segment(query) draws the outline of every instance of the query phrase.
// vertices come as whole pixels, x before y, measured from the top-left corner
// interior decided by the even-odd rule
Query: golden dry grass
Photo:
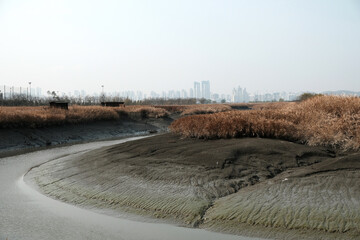
[[[314,146],[323,146],[337,148],[347,150],[356,150],[360,149],[360,98],[356,97],[324,96],[318,96],[299,103],[286,103],[279,106],[267,108],[257,108],[260,110],[238,111],[230,111],[207,115],[188,116],[173,122],[170,128],[173,132],[187,137],[204,138],[212,139],[217,138],[246,137],[262,137],[284,139],[303,143]]]
[[[113,107],[90,106],[72,106],[67,110],[45,107],[0,107],[0,128],[19,127],[40,127],[65,124],[69,123],[73,124],[99,121],[104,120],[118,120],[123,113],[127,114],[132,113],[141,113],[143,117],[154,118],[163,117],[168,115],[167,110],[146,106],[132,106],[124,108],[120,107],[112,108]]]
[[[195,104],[193,105],[159,105],[154,107],[156,108],[160,108],[164,109],[169,112],[174,113],[181,113],[182,116],[189,115],[205,114],[212,113],[228,111],[232,109],[230,105],[224,104]]]
[[[247,107],[254,110],[274,109],[284,108],[282,107],[290,105],[292,104],[295,104],[295,102],[260,102],[258,103],[234,103],[228,104],[235,109],[241,109],[242,106],[243,110]]]
[[[158,118],[165,117],[169,115],[169,113],[167,110],[160,108],[156,108],[152,106],[130,105],[132,106],[128,106],[125,108],[116,108],[114,109],[118,112],[124,111],[122,112],[131,113],[142,113],[144,117],[151,118]]]
[[[256,110],[274,109],[278,109],[291,106],[296,104],[296,102],[266,102],[262,103],[256,103],[248,104],[251,109]]]
[[[174,113],[180,113],[184,111],[189,105],[156,105],[153,107],[157,108],[161,108],[164,109],[169,112]]]
[[[204,113],[211,113],[230,110],[231,106],[225,105],[207,104],[209,105],[189,105],[167,106],[152,106],[132,105],[125,108],[121,107],[84,106],[70,106],[68,110],[46,107],[42,106],[36,107],[29,107],[25,106],[21,107],[0,107],[0,128],[19,127],[40,127],[65,124],[69,123],[73,124],[91,122],[106,120],[117,120],[124,115],[130,115],[147,118],[159,118],[168,116],[172,112],[182,113],[186,115]]]
[[[223,104],[199,104],[197,105],[189,105],[182,111],[181,115],[183,116],[190,115],[205,114],[212,113],[223,112],[228,111],[232,109],[231,106]]]

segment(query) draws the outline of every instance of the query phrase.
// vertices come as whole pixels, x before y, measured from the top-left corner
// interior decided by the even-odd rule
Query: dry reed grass
[[[164,109],[169,112],[174,113],[181,113],[182,116],[191,115],[204,114],[220,112],[228,111],[232,109],[230,105],[222,104],[195,104],[193,105],[163,105],[153,106],[156,108],[160,108]]]
[[[360,98],[356,97],[324,96],[318,96],[299,103],[285,104],[279,107],[245,111],[230,111],[207,115],[188,116],[174,121],[170,127],[173,132],[188,137],[213,139],[218,138],[247,137],[261,137],[282,139],[299,142],[314,146],[323,146],[346,150],[360,150]]]
[[[184,111],[189,105],[157,105],[153,107],[157,108],[161,108],[164,109],[169,112],[172,113],[180,113]]]
[[[153,107],[143,106],[132,106],[124,108],[120,107],[112,108],[113,107],[90,106],[71,106],[68,110],[46,107],[0,107],[0,128],[25,127],[42,127],[56,125],[85,123],[106,120],[119,120],[120,115],[132,113],[141,113],[142,116],[150,118],[155,118],[167,116],[168,112],[163,109],[158,109]]]
[[[223,104],[199,104],[197,105],[189,105],[182,111],[181,115],[183,116],[190,115],[205,114],[221,112],[225,112],[230,110],[232,109],[231,106]]]
[[[157,108],[152,106],[130,105],[132,106],[128,106],[125,108],[116,108],[114,109],[118,112],[133,113],[142,113],[143,116],[149,118],[158,118],[167,117],[170,113],[166,110],[161,108]]]
[[[254,103],[249,105],[251,105],[251,109],[256,110],[276,109],[282,109],[280,108],[288,107],[292,105],[296,105],[298,103],[294,102],[266,102],[264,103]]]

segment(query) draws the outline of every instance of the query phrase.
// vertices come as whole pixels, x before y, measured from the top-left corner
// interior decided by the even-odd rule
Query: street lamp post
[[[105,101],[104,86],[105,85],[101,85],[102,89],[102,101]]]
[[[29,82],[29,99],[31,99],[31,82]]]

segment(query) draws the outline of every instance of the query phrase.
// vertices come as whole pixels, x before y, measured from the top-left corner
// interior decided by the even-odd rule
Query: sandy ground
[[[253,138],[213,140],[209,141],[190,139],[182,139],[170,133],[104,148],[82,154],[75,158],[54,160],[32,169],[26,176],[26,181],[38,186],[40,190],[47,195],[60,200],[88,208],[108,209],[114,212],[128,212],[165,220],[188,226],[246,235],[284,239],[359,239],[360,231],[360,154],[356,153],[340,156],[324,148],[316,148],[279,140]]]

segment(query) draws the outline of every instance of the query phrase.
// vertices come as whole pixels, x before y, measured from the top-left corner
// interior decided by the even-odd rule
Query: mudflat
[[[169,133],[103,148],[85,153],[73,158],[64,158],[51,161],[34,168],[26,175],[26,180],[39,187],[40,191],[47,195],[60,200],[88,208],[108,209],[115,212],[128,212],[168,221],[190,227],[198,227],[237,234],[285,239],[360,239],[360,153],[337,154],[323,147],[311,147],[282,140],[255,138],[204,140],[184,138]]]
[[[87,123],[71,124],[57,125],[45,127],[31,128],[27,127],[19,128],[0,128],[0,157],[9,156],[25,152],[38,150],[41,148],[53,147],[58,145],[82,143],[82,142],[107,140],[142,134],[142,135],[147,134],[150,132],[162,132],[167,131],[167,126],[174,120],[171,118],[147,118],[143,119],[139,118],[134,118],[124,117],[116,121],[100,121]]]

